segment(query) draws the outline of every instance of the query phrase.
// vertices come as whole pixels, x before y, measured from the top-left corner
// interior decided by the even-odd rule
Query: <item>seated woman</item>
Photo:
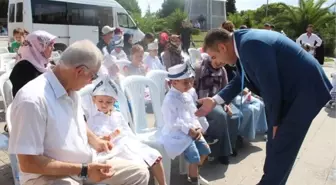
[[[147,66],[148,70],[166,70],[164,66],[162,64],[158,56],[158,43],[156,39],[154,42],[148,44],[148,50],[149,54],[144,60],[144,64]]]
[[[128,65],[123,68],[125,76],[136,75],[146,76],[147,70],[144,64],[143,65],[144,50],[142,46],[137,44],[132,47],[131,62],[132,63]]]
[[[117,98],[118,93],[117,88],[108,76],[103,76],[96,85],[92,93],[92,99],[96,107],[86,117],[89,128],[99,137],[103,137],[110,140],[113,145],[113,149],[110,154],[104,153],[96,154],[99,155],[93,158],[98,162],[104,162],[104,155],[110,155],[119,157],[123,159],[132,161],[135,163],[142,164],[149,167],[148,168],[152,171],[154,176],[160,185],[166,185],[166,182],[160,153],[158,151],[139,141],[130,128],[120,112],[113,110],[113,105]]]
[[[181,44],[180,36],[176,35],[171,35],[169,38],[169,40],[165,51],[164,52],[162,59],[162,61],[164,65],[166,68],[167,69],[178,64],[184,63],[183,62],[184,60],[182,55]]]
[[[251,94],[249,92],[246,88],[243,92],[243,97],[242,95],[238,95],[232,103],[233,104],[240,108],[241,106],[241,110],[243,114],[243,118],[239,129],[239,134],[251,140],[255,139],[256,134],[259,133],[263,133],[267,131],[267,123],[266,118],[265,107],[263,103],[260,99],[256,98]],[[229,75],[229,82],[235,76],[236,68],[235,66],[230,66],[226,65],[225,67]]]
[[[218,158],[219,162],[227,165],[229,162],[228,158],[232,153],[236,155],[235,145],[238,132],[239,124],[239,120],[242,116],[241,112],[232,104],[222,107],[224,106],[217,105],[206,117],[209,123],[209,127],[207,133],[210,136],[219,139],[218,144],[211,146],[212,151],[212,156]],[[223,67],[217,67],[211,65],[211,60],[209,56],[206,56],[202,62],[196,65],[195,72],[196,72],[195,83],[194,85],[199,98],[207,97],[215,95],[218,91],[226,86],[228,82],[226,72]],[[232,148],[234,151],[233,153]]]

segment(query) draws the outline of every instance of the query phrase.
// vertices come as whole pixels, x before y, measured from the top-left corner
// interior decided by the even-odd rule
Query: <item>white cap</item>
[[[107,25],[103,27],[102,30],[102,34],[104,35],[108,34],[112,32],[114,32],[115,28],[113,27],[111,27]]]
[[[168,79],[173,80],[179,80],[186,79],[194,77],[194,73],[190,66],[186,64],[188,63],[184,63],[182,64],[178,64],[169,68],[168,71]]]
[[[103,76],[102,76],[98,79],[96,84],[92,92],[92,96],[98,96],[100,95],[105,96],[109,96],[115,98],[113,99],[117,99],[118,98],[118,94],[117,85],[111,80],[109,76],[105,75]]]
[[[158,50],[158,40],[156,39],[155,38],[154,42],[148,44],[148,48],[149,52],[151,50]]]

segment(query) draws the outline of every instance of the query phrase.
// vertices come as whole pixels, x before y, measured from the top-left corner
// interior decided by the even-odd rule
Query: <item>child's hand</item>
[[[196,129],[197,135],[195,138],[195,140],[199,140],[202,136],[203,134],[202,133],[202,129],[200,128],[198,128]]]
[[[196,138],[198,133],[196,130],[197,129],[191,128],[189,131],[189,136],[193,137],[191,138]]]

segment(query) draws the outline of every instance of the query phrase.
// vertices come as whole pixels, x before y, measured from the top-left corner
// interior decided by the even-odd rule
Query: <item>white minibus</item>
[[[8,5],[8,31],[9,41],[13,40],[13,30],[16,28],[23,28],[30,32],[37,30],[44,30],[58,37],[55,46],[55,50],[60,50],[62,51],[68,46],[77,40],[88,39],[95,43],[99,41],[100,32],[103,26],[107,25],[121,28],[126,33],[134,34],[133,43],[140,41],[144,37],[144,33],[140,30],[127,12],[120,4],[113,0],[9,0]]]

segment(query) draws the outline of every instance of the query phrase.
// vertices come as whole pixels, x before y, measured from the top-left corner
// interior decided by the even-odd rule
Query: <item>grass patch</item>
[[[196,46],[196,48],[202,47],[204,39],[205,35],[206,37],[207,32],[201,32],[200,34],[196,35],[192,35],[192,38]]]
[[[325,57],[325,62],[334,62],[334,59],[330,57]]]

